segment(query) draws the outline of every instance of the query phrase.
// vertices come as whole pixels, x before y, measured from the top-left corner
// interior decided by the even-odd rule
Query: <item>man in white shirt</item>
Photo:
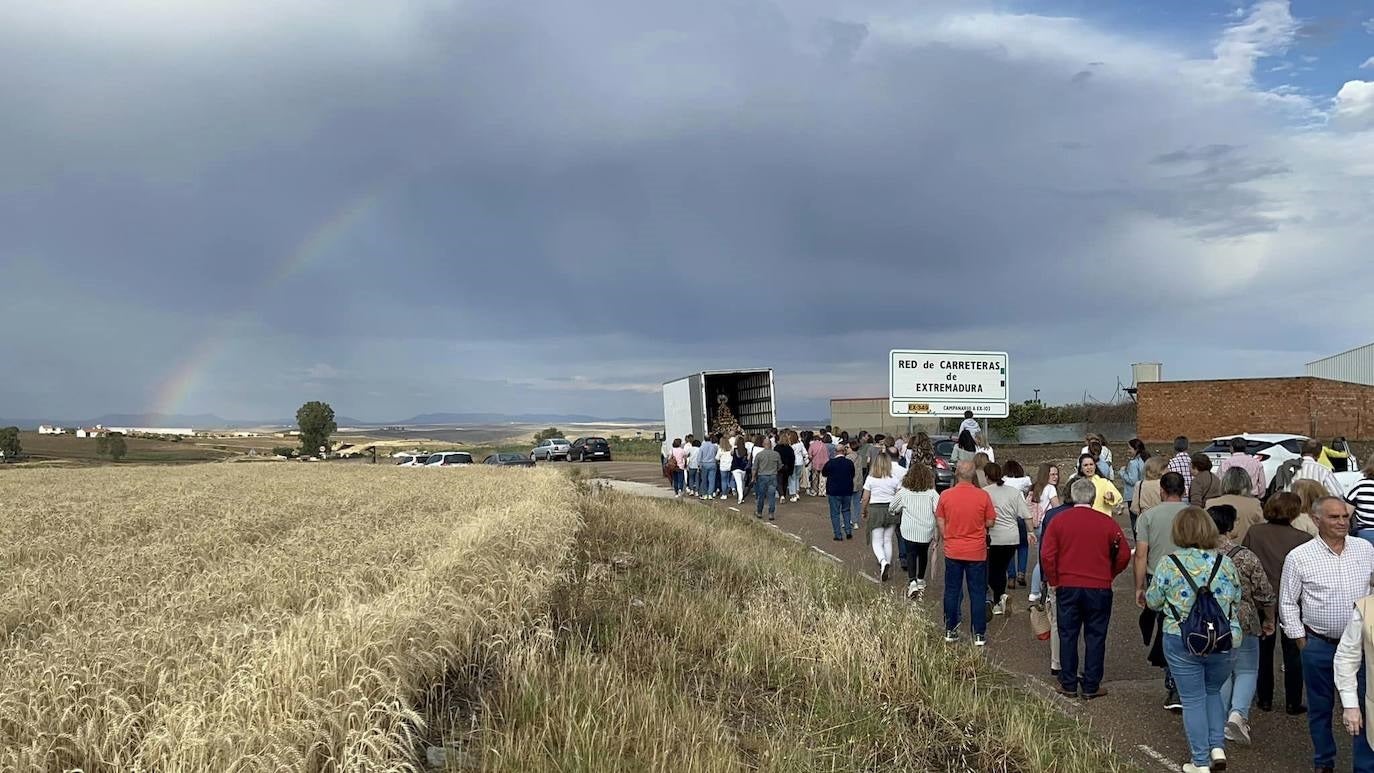
[[[1308,704],[1308,722],[1314,750],[1313,764],[1316,771],[1333,771],[1337,751],[1331,725],[1335,688],[1334,664],[1337,648],[1350,623],[1356,601],[1369,595],[1374,576],[1374,546],[1362,539],[1348,539],[1350,515],[1344,501],[1333,496],[1317,500],[1314,507],[1320,537],[1294,549],[1285,559],[1279,595],[1280,618],[1285,635],[1294,640],[1300,650]],[[1356,744],[1356,770],[1374,771],[1374,753],[1369,756],[1369,767],[1359,767],[1363,754],[1358,747],[1366,742],[1360,737]]]
[[[1186,436],[1177,436],[1174,443],[1175,454],[1167,464],[1166,471],[1171,472],[1176,472],[1184,478],[1185,486],[1184,500],[1187,500],[1193,478],[1191,457],[1188,451],[1190,442]]]
[[[1321,484],[1331,496],[1344,500],[1345,494],[1344,488],[1335,477],[1331,469],[1317,461],[1322,451],[1322,443],[1318,440],[1306,440],[1302,448],[1302,467],[1294,477],[1294,481],[1302,479],[1311,479]]]
[[[1374,660],[1374,630],[1366,633],[1366,628],[1374,629],[1374,595],[1357,601],[1352,618],[1341,638],[1334,660],[1334,680],[1343,708],[1343,725],[1353,738],[1355,771],[1374,771],[1374,752],[1369,743],[1366,696],[1366,670],[1364,662],[1367,651]]]

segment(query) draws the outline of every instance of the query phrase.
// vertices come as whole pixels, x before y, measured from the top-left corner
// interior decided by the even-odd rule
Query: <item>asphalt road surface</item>
[[[1028,676],[1027,683],[1108,738],[1117,752],[1134,761],[1145,771],[1175,771],[1190,758],[1180,716],[1162,709],[1164,694],[1162,673],[1147,663],[1137,624],[1137,614],[1129,568],[1114,583],[1114,614],[1110,624],[1104,686],[1109,694],[1090,703],[1058,696],[1051,690],[1055,683],[1049,671],[1049,645],[1031,637],[1025,589],[1013,590],[1010,615],[989,617],[987,657],[1007,669]],[[1311,745],[1305,716],[1289,717],[1282,710],[1282,674],[1276,674],[1278,709],[1270,714],[1254,708],[1251,718],[1253,746],[1227,742],[1229,771],[1311,771]],[[779,503],[776,527],[835,557],[876,584],[877,562],[859,531],[853,540],[834,542],[825,498],[803,496],[798,503]],[[593,476],[667,487],[655,462],[612,462],[585,464],[586,472]],[[925,598],[917,603],[938,621],[942,615],[943,561],[936,557],[927,578],[929,585]],[[1351,770],[1350,738],[1340,726],[1337,713],[1338,770]],[[894,594],[904,594],[907,576],[894,563],[891,581],[878,584]],[[694,502],[722,510],[734,506],[733,496],[729,501]],[[747,495],[740,516],[753,519],[753,497]],[[959,646],[970,646],[966,636]]]

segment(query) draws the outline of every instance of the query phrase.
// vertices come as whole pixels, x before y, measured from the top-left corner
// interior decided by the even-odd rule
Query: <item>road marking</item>
[[[736,513],[740,512],[740,509],[737,507],[729,507],[728,509],[733,512],[737,512]]]
[[[1165,769],[1174,772],[1177,768],[1169,758],[1147,745],[1141,744],[1136,747],[1158,763]]]
[[[838,563],[843,564],[843,560],[825,551],[818,547],[813,545],[811,549],[829,559]]]

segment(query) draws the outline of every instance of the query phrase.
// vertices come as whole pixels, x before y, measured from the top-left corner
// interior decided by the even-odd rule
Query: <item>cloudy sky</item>
[[[43,417],[158,410],[251,419],[289,415],[304,399],[327,399],[345,416],[387,421],[426,411],[583,412],[607,416],[660,414],[659,383],[697,369],[773,366],[784,417],[823,417],[827,397],[884,394],[889,348],[965,348],[1009,351],[1014,399],[1110,399],[1133,361],[1162,361],[1168,378],[1300,374],[1304,361],[1368,342],[1374,322],[1368,251],[1374,234],[1374,11],[1365,0],[1026,1],[768,0],[520,0],[199,0],[76,0],[0,4],[0,115],[0,284],[8,329],[0,339],[0,415]]]

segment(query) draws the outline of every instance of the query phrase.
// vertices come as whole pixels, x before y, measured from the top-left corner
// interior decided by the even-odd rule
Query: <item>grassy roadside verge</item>
[[[583,526],[565,582],[556,590],[547,617],[474,687],[432,709],[433,730],[464,750],[451,769],[480,765],[483,769],[520,771],[701,770],[878,770],[1121,771],[1133,769],[1113,755],[1107,744],[990,666],[968,645],[948,647],[923,617],[878,595],[861,580],[750,522],[686,505],[596,491],[582,499]]]

